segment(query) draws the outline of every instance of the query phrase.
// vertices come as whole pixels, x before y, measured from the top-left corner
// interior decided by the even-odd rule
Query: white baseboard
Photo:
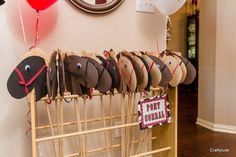
[[[216,132],[220,132],[232,134],[236,134],[236,126],[232,126],[226,125],[216,124],[205,120],[200,118],[197,118],[197,120],[196,124],[208,129],[209,129]]]

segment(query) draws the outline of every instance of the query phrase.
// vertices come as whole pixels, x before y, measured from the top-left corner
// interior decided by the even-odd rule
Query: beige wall
[[[235,39],[234,34],[236,33],[235,29],[236,23],[236,18],[235,9],[236,1],[228,0],[205,0],[201,1],[200,24],[200,46],[199,89],[199,117],[203,119],[217,124],[229,125],[236,126],[235,117],[236,106],[235,105],[236,99],[235,95],[236,91],[236,82],[235,84],[236,75],[235,70],[236,64],[235,60],[236,56],[235,52],[236,50]]]
[[[135,0],[126,0],[116,11],[106,15],[99,15],[97,16],[86,14],[73,8],[64,0],[59,0],[54,6],[40,14],[40,36],[41,42],[40,47],[49,53],[56,48],[60,48],[64,50],[86,50],[94,52],[102,52],[103,50],[112,48],[118,51],[123,49],[132,50],[156,50],[156,37],[159,41],[159,46],[161,50],[165,50],[165,17],[159,14],[144,14],[135,12]],[[0,55],[1,59],[0,66],[0,75],[1,79],[0,86],[0,129],[0,156],[4,156],[30,157],[31,147],[30,136],[25,136],[25,130],[27,129],[26,114],[28,110],[25,99],[17,100],[11,97],[8,93],[6,87],[6,82],[9,75],[16,65],[20,60],[20,56],[32,45],[34,32],[35,12],[27,5],[25,0],[21,0],[22,12],[26,31],[27,45],[24,44],[21,29],[17,4],[17,0],[8,0],[6,4],[0,8],[0,30],[1,34],[0,41]],[[100,101],[95,99],[91,104],[91,112],[89,116],[102,113],[94,108]],[[48,147],[40,147],[39,150],[48,150]],[[42,118],[47,119],[44,111]],[[94,145],[99,144],[92,141]],[[45,156],[51,156],[47,154],[42,154]],[[71,113],[73,111],[67,110]]]
[[[228,0],[217,0],[217,31],[216,35],[217,37],[216,46],[216,50],[215,83],[215,122],[219,124],[232,125],[236,125],[235,117],[236,111],[236,104],[235,106],[236,98],[236,69],[235,71],[236,63],[236,42],[235,38],[236,30],[236,16],[235,11],[236,1]]]
[[[215,0],[203,0],[202,2],[201,0],[200,22],[199,48],[199,85],[198,110],[198,114],[199,118],[202,118],[209,121],[214,122],[215,114],[215,63],[216,41],[216,10],[217,4],[216,6]]]

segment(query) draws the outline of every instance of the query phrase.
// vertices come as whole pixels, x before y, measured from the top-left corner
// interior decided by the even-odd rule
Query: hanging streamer
[[[27,96],[26,98],[27,102],[28,110],[26,117],[27,121],[29,126],[25,133],[27,136],[28,134],[31,130],[32,129],[31,126],[31,119],[30,117],[31,109],[30,103]]]
[[[26,33],[25,32],[24,21],[23,20],[21,7],[20,0],[18,0],[18,10],[20,18],[21,25],[23,37],[24,39],[25,47],[27,47]]]
[[[25,30],[23,18],[22,13],[21,7],[20,0],[18,0],[18,9],[21,25],[22,33],[24,41],[25,46],[27,49],[27,42]],[[30,102],[28,101],[28,97],[26,97],[27,104],[28,110],[27,115],[26,113],[26,118],[28,125],[29,125],[27,130],[26,130],[25,134],[28,135],[28,134],[31,130],[31,125],[30,112],[31,114]]]

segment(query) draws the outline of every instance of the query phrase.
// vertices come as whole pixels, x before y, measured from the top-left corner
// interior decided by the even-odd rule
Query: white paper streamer
[[[22,18],[22,13],[21,9],[20,0],[18,0],[18,9],[21,23],[22,32],[23,36],[26,49],[27,49],[27,43],[25,30],[24,25],[23,16]]]

